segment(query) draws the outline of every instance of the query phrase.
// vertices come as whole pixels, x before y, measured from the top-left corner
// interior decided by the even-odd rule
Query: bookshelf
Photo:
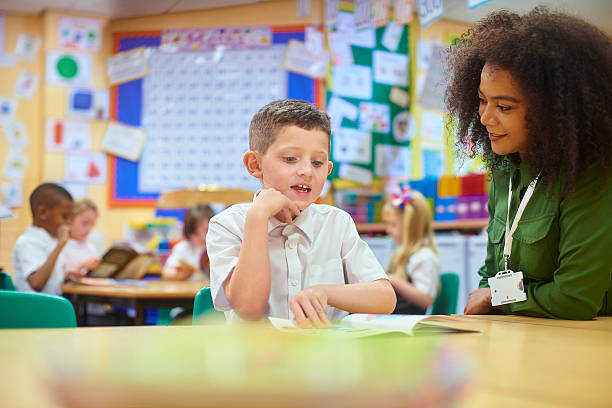
[[[434,230],[438,231],[449,230],[478,231],[487,227],[489,219],[472,219],[470,220],[444,221],[440,222],[438,221],[434,222]],[[357,229],[359,233],[385,233],[385,223],[356,223]]]

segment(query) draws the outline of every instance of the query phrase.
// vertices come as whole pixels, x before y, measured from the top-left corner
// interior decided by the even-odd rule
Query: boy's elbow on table
[[[393,312],[396,306],[397,298],[394,289],[389,280],[385,279],[380,279],[374,282],[379,286],[380,296],[380,303],[379,301],[380,309],[379,314],[389,314]]]

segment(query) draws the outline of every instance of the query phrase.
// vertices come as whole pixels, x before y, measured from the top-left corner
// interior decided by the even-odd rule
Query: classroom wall
[[[42,88],[40,82],[38,88],[31,99],[18,99],[18,106],[14,120],[24,124],[29,141],[29,145],[25,149],[23,154],[29,159],[22,182],[23,198],[24,204],[20,207],[12,209],[16,217],[0,221],[0,266],[10,271],[13,245],[17,238],[32,221],[27,201],[29,193],[41,180],[42,174],[41,158],[43,153]],[[38,16],[11,14],[5,14],[5,52],[13,54],[19,35],[24,33],[40,38],[44,35],[43,16]],[[0,67],[0,95],[7,97],[13,97],[14,88],[20,71],[26,70],[41,77],[44,72],[44,61],[42,52],[39,52],[34,61],[17,61],[13,67]],[[9,146],[4,135],[4,130],[0,126],[0,169],[4,168],[7,157]],[[10,182],[1,172],[0,177],[1,183]]]

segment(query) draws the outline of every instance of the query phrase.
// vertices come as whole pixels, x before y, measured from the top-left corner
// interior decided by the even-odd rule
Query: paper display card
[[[92,57],[88,54],[78,54],[67,52],[51,51],[47,51],[46,66],[46,80],[49,85],[63,85],[90,86],[92,82]]]
[[[386,133],[390,132],[390,108],[388,104],[369,102],[361,102],[359,106],[359,125],[360,129],[373,132]]]
[[[412,119],[409,111],[402,111],[395,116],[393,120],[393,137],[397,142],[402,143],[412,139],[416,132],[416,128],[415,123]]]
[[[23,206],[22,186],[21,182],[14,182],[12,183],[2,183],[2,201],[7,207],[11,208],[15,208]]]
[[[426,109],[432,109],[441,111],[445,110],[444,97],[444,92],[446,87],[447,79],[444,72],[444,57],[445,47],[440,44],[433,44],[426,79],[421,94],[419,105]]]
[[[261,49],[265,49],[270,47],[272,43],[272,29],[268,26],[244,26],[242,27],[220,28],[201,28],[175,29],[163,30],[161,37],[161,44],[159,50],[165,52],[174,52],[213,51],[217,49],[238,50]]]
[[[381,41],[382,45],[386,47],[390,51],[395,52],[398,48],[401,37],[404,30],[404,25],[399,25],[392,21],[387,24]]]
[[[440,114],[435,112],[424,110],[421,117],[421,127],[420,134],[423,139],[429,141],[442,143],[443,139],[444,129],[444,117]]]
[[[14,217],[14,213],[10,211],[10,209],[5,205],[1,202],[0,203],[0,220],[12,218]]]
[[[371,49],[375,47],[376,43],[376,37],[374,28],[369,28],[357,29],[356,26],[354,13],[344,12],[338,12],[337,28],[337,32],[344,34],[351,45]]]
[[[333,68],[332,81],[332,92],[339,96],[368,100],[372,98],[372,77],[371,68],[366,66],[349,65],[347,66],[336,66]]]
[[[407,55],[386,52],[384,51],[374,51],[373,54],[374,80],[376,82],[394,86],[407,87],[408,85],[408,69],[409,59]]]
[[[298,0],[297,3],[297,18],[300,19],[310,16],[311,12],[311,0]]]
[[[350,162],[354,163],[367,164],[371,163],[372,145],[372,135],[368,132],[363,132],[355,129],[347,128],[340,128],[335,131],[333,139],[333,157],[334,161],[343,162]]]
[[[79,199],[88,197],[88,184],[83,182],[79,183],[73,182],[62,182],[58,183],[63,187],[72,195],[73,199]]]
[[[19,151],[11,150],[10,148],[5,160],[5,161],[3,174],[5,178],[12,180],[22,180],[28,163],[28,158],[23,154]]]
[[[313,78],[323,78],[326,73],[329,60],[329,53],[326,51],[322,51],[322,53],[317,55],[310,52],[306,47],[304,43],[294,40],[290,40],[283,59],[282,68],[288,71],[295,72]]]
[[[15,63],[15,58],[14,54],[4,54],[0,53],[0,67],[9,68],[14,67]]]
[[[374,25],[376,28],[381,27],[387,25],[389,18],[390,4],[390,0],[372,0],[372,13],[374,21]]]
[[[467,5],[469,10],[471,10],[477,7],[487,3],[491,1],[492,0],[467,0]]]
[[[29,144],[29,140],[24,124],[21,122],[16,122],[10,121],[2,124],[3,131],[8,144],[11,149],[15,151],[21,151],[26,148]]]
[[[107,73],[109,77],[110,84],[112,85],[129,81],[146,76],[148,73],[148,61],[149,51],[143,47],[135,49],[117,54],[108,58],[107,63]]]
[[[91,150],[91,126],[89,122],[66,120],[49,118],[46,122],[45,144],[47,151],[65,151],[82,152]]]
[[[32,62],[34,61],[37,55],[40,48],[41,42],[40,38],[35,37],[27,34],[20,34],[18,38],[15,50],[15,57],[21,60]]]
[[[404,25],[408,24],[412,21],[414,13],[414,4],[416,0],[393,0],[394,18],[396,24],[400,25]]]
[[[89,89],[81,88],[72,88],[68,90],[68,98],[67,117],[81,118],[91,120],[108,120],[109,114],[109,94],[108,90]]]
[[[409,104],[410,100],[409,93],[401,88],[393,87],[389,94],[389,100],[395,104],[403,108],[407,108]]]
[[[108,127],[102,143],[102,149],[108,153],[133,161],[137,161],[141,154],[146,138],[146,134],[142,129],[133,127],[126,126],[114,123],[110,123]]]
[[[443,16],[443,0],[418,0],[418,11],[420,22],[421,27],[425,27],[436,20]]]
[[[103,153],[91,153],[87,154],[71,153],[66,154],[64,181],[70,182],[91,183],[102,184],[106,182],[107,164],[107,156]]]
[[[352,65],[354,60],[350,44],[349,44],[347,35],[342,32],[328,32],[328,41],[331,52],[331,57],[332,61],[335,66]]]
[[[462,328],[461,322],[454,318],[449,316],[427,315],[402,315],[398,314],[386,315],[364,314],[351,314],[338,321],[333,323],[332,332],[347,337],[362,337],[397,332],[408,335],[456,333],[467,333],[475,331]],[[300,329],[293,320],[269,317],[269,321],[275,328],[286,331],[297,331],[307,334],[328,334],[330,329]]]
[[[58,23],[58,47],[61,49],[67,49],[81,51],[100,51],[101,45],[101,21],[96,19],[69,17],[60,17]]]
[[[357,30],[361,30],[373,27],[374,22],[372,12],[372,0],[354,0],[354,5],[355,9],[354,14],[355,27]]]
[[[339,11],[339,0],[325,0],[325,27],[330,28],[336,25],[338,19]]]
[[[412,174],[411,148],[381,144],[375,146],[375,170],[376,176],[381,177],[387,176],[396,177],[410,178]]]
[[[357,166],[345,163],[341,163],[338,174],[340,178],[346,179],[366,186],[372,186],[372,173],[370,170]]]
[[[358,107],[347,101],[339,97],[333,96],[332,95],[326,109],[327,113],[330,117],[331,127],[333,132],[339,127],[340,127],[344,118],[346,118],[351,121],[356,121],[358,118]]]
[[[20,71],[14,89],[14,95],[20,98],[27,99],[31,99],[36,91],[39,81],[39,76],[30,72],[26,71]]]
[[[305,44],[306,50],[315,55],[320,55],[325,51],[324,42],[324,37],[323,33],[314,27],[305,27],[305,38],[304,42]]]
[[[17,100],[5,97],[0,95],[0,122],[12,121],[14,117],[17,107]]]
[[[444,170],[444,160],[443,154],[444,150],[439,148],[435,149],[423,148],[423,155],[422,159],[423,167],[423,173],[424,177],[435,177],[439,178],[443,174]]]

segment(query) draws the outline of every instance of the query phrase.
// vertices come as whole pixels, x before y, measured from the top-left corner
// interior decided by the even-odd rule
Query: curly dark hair
[[[446,91],[446,104],[455,121],[459,148],[469,146],[474,154],[482,157],[492,170],[501,164],[503,157],[493,153],[486,128],[480,123],[478,90],[482,68],[487,63],[507,70],[517,82],[527,102],[526,118],[529,144],[527,151],[522,158],[536,173],[541,173],[541,180],[549,186],[560,177],[564,192],[572,191],[581,172],[591,165],[598,166],[605,180],[609,179],[612,148],[612,46],[609,38],[593,25],[572,16],[538,7],[523,16],[505,10],[494,12],[470,28],[449,49],[450,84]]]

